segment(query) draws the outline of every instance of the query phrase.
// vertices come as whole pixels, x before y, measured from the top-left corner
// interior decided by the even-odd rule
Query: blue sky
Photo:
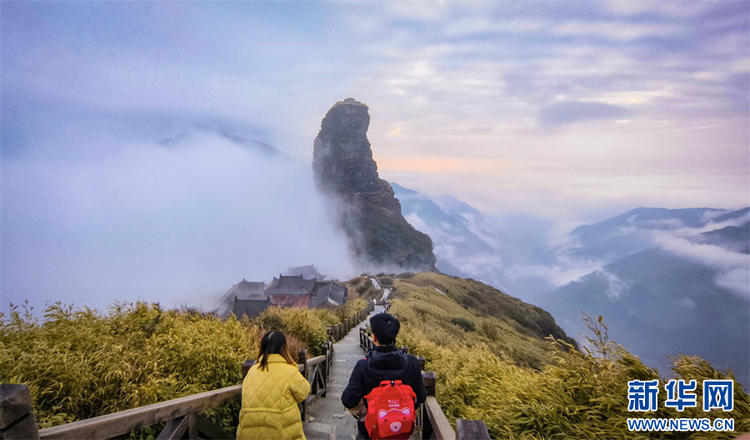
[[[369,104],[372,120],[368,134],[382,177],[429,194],[451,194],[491,214],[522,213],[556,218],[571,225],[599,220],[639,206],[737,208],[749,205],[748,150],[750,3],[746,1],[420,2],[1,2],[0,97],[3,181],[3,281],[7,281],[10,262],[20,261],[15,249],[29,246],[5,225],[27,225],[26,234],[39,236],[65,228],[53,222],[37,227],[40,218],[76,218],[84,199],[88,210],[106,210],[101,201],[134,189],[111,183],[101,171],[146,176],[175,162],[143,146],[176,135],[197,121],[274,145],[306,165],[322,118],[334,102],[350,97]],[[132,177],[143,192],[122,206],[147,210],[153,194],[171,202],[188,198],[187,187],[150,188],[147,178]],[[216,157],[233,158],[233,151],[218,145]],[[40,199],[55,189],[63,192],[56,202]],[[74,227],[78,235],[91,227],[83,220]],[[47,203],[58,210],[22,210]],[[178,160],[186,173],[200,165]],[[211,191],[235,187],[236,182],[227,181]],[[198,152],[195,161],[212,156]],[[158,214],[173,219],[173,210]],[[159,217],[149,210],[149,223]]]

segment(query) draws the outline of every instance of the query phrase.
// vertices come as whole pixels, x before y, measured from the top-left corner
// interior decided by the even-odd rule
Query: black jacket
[[[400,380],[411,387],[417,396],[417,406],[426,400],[426,393],[418,361],[414,356],[408,355],[393,345],[386,346],[377,346],[367,354],[366,358],[358,361],[353,370],[348,383],[342,394],[342,402],[345,407],[350,408],[357,406],[361,399],[379,385],[382,380]],[[363,423],[358,423],[359,430],[365,438],[369,438]]]

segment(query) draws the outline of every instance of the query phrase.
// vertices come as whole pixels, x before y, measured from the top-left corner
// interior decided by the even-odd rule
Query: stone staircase
[[[354,326],[346,336],[334,345],[334,355],[333,364],[330,371],[326,398],[322,399],[309,407],[304,425],[304,431],[307,438],[311,440],[353,440],[357,435],[356,421],[341,402],[341,395],[348,382],[351,373],[357,361],[364,357],[359,338],[359,326]],[[368,322],[370,317],[383,311],[383,307],[377,305],[374,311],[368,316],[364,322]]]

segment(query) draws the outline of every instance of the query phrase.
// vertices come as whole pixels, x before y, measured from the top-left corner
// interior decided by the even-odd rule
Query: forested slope
[[[478,282],[431,273],[393,275],[392,312],[402,323],[398,344],[408,346],[411,353],[426,356],[426,369],[437,373],[437,400],[452,423],[457,418],[485,420],[492,438],[558,439],[673,438],[735,438],[737,433],[750,431],[750,400],[739,382],[734,384],[734,409],[730,412],[715,410],[705,413],[701,407],[687,408],[682,412],[664,406],[664,386],[670,378],[697,380],[697,395],[701,397],[703,380],[735,378],[730,371],[719,371],[706,361],[688,354],[673,359],[673,372],[660,372],[645,365],[625,348],[608,339],[606,317],[591,318],[582,315],[589,329],[588,342],[582,350],[573,345],[547,312]],[[734,418],[735,432],[629,432],[626,419],[635,417],[654,418]],[[659,409],[654,412],[636,413],[628,411],[628,380],[658,380],[661,391]]]

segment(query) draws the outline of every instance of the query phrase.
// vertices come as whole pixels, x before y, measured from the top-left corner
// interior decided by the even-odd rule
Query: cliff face
[[[321,129],[314,142],[313,167],[316,183],[320,189],[337,203],[340,224],[349,237],[353,251],[362,264],[379,267],[397,267],[414,271],[435,270],[435,257],[432,251],[432,242],[429,236],[414,229],[402,216],[400,204],[388,182],[379,178],[376,164],[372,157],[371,145],[366,135],[370,120],[368,106],[349,98],[335,104],[328,112],[322,122]]]

